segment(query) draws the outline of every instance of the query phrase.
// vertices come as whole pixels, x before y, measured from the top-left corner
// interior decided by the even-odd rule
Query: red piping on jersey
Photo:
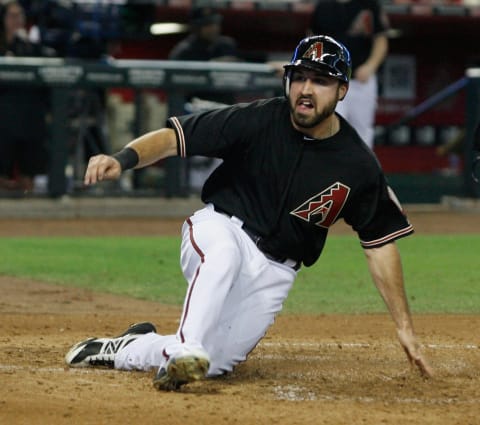
[[[178,154],[181,158],[186,157],[186,149],[185,138],[183,130],[177,117],[172,117],[171,120],[177,135],[177,148]]]
[[[409,226],[403,229],[399,230],[395,232],[378,239],[371,241],[360,241],[362,246],[366,248],[370,248],[383,245],[400,237],[410,233],[413,231],[413,227],[414,226],[410,225]]]
[[[201,265],[204,263],[205,258],[204,254],[197,244],[194,239],[193,232],[193,224],[189,217],[186,221],[189,226],[189,231],[190,241],[193,247],[199,256],[201,261],[201,263],[196,270],[194,278],[191,284],[190,284],[186,299],[184,311],[179,330],[179,334],[182,344],[185,340],[183,333],[183,326],[186,319],[188,315],[189,307],[192,293],[196,283],[196,281],[199,275]]]

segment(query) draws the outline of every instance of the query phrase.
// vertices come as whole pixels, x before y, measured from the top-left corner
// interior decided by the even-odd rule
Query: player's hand
[[[433,370],[426,360],[423,356],[420,349],[419,345],[413,333],[405,330],[397,330],[397,334],[401,344],[411,364],[419,369],[421,375],[428,378],[433,376]]]
[[[85,175],[84,180],[84,185],[92,185],[104,180],[114,180],[119,178],[122,171],[120,163],[116,159],[111,156],[100,154],[90,158]]]

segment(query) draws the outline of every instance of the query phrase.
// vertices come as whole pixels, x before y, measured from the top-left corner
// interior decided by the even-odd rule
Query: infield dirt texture
[[[157,392],[151,385],[152,373],[122,372],[105,369],[67,369],[62,359],[71,344],[90,336],[113,336],[133,322],[147,320],[153,322],[161,332],[170,333],[176,329],[181,308],[88,291],[2,276],[0,283],[0,424],[163,424],[167,425],[266,424],[364,424],[368,425],[395,424],[480,425],[480,316],[452,315],[414,315],[415,327],[437,375],[433,380],[424,380],[411,370],[395,336],[393,324],[388,315],[280,315],[266,337],[243,364],[230,377],[191,384],[178,393]],[[112,226],[112,219],[91,220],[0,220],[0,236],[31,235],[82,235],[121,234],[178,234],[180,223],[174,220],[132,219],[119,220]],[[480,215],[440,213],[408,213],[418,233],[480,233]],[[332,233],[347,232],[343,226],[336,225]]]

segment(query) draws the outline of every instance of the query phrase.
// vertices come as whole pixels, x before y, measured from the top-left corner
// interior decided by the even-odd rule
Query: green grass
[[[94,289],[172,304],[181,304],[185,291],[185,285],[179,265],[180,239],[176,238],[133,237],[69,238],[4,238],[0,240],[0,275],[26,277],[53,283]],[[477,263],[480,252],[480,235],[424,236],[415,236],[398,241],[404,267],[407,292],[412,310],[417,313],[433,312],[480,313],[480,268]],[[285,306],[285,311],[316,313],[357,313],[386,311],[382,301],[370,277],[362,249],[354,236],[332,236],[328,241],[323,255],[314,267],[302,268]]]
[[[459,235],[447,236],[420,236],[416,235],[397,242],[402,258],[407,294],[412,311],[419,313],[433,312],[480,313],[480,266],[477,266],[480,253],[480,236]],[[355,237],[336,236],[330,238],[324,252],[315,266],[299,276],[286,305],[289,310],[293,311],[354,313],[387,311],[369,274],[364,254]]]
[[[186,286],[184,282],[179,264],[179,254],[180,240],[176,238],[132,238],[107,237],[95,238],[73,238],[56,237],[52,238],[5,238],[0,240],[0,275],[28,277],[47,282],[88,288],[100,291],[130,295],[138,298],[151,299],[173,304],[181,303]]]

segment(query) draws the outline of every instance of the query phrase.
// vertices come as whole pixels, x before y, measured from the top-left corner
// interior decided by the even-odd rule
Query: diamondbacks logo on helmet
[[[289,64],[284,65],[285,70],[283,81],[285,94],[288,98],[292,73],[295,68],[302,67],[309,68],[320,73],[334,77],[348,84],[351,74],[351,63],[350,54],[348,50],[345,46],[329,36],[321,35],[303,38],[296,48]]]
[[[323,52],[323,43],[321,42],[316,42],[310,46],[305,52],[302,56],[302,58],[308,59],[312,61],[316,61],[321,60],[321,59]]]
[[[309,223],[325,228],[329,228],[335,221],[339,215],[348,197],[350,191],[349,187],[337,181],[325,190],[309,199],[296,209],[289,213]]]

